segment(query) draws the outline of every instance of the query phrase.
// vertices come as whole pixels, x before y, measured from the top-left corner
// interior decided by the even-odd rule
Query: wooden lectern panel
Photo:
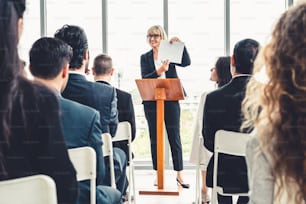
[[[183,90],[182,86],[179,79],[177,78],[169,78],[165,79],[137,79],[135,80],[142,99],[142,100],[147,101],[152,101],[156,100],[155,98],[155,94],[154,92],[155,88],[165,88],[166,94],[166,101],[171,101],[182,100],[184,99]]]

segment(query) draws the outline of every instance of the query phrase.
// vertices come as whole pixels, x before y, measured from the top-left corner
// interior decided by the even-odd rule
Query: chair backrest
[[[245,156],[246,152],[246,144],[250,137],[250,134],[237,132],[228,131],[222,130],[218,130],[215,134],[214,158],[213,179],[212,200],[212,204],[216,204],[217,202],[217,192],[222,195],[247,195],[247,193],[233,193],[229,194],[223,192],[223,189],[217,186],[217,177],[218,163],[219,153],[224,153],[229,155],[238,156]]]
[[[132,153],[131,149],[132,141],[132,137],[131,124],[127,121],[123,121],[118,123],[117,130],[115,137],[112,138],[113,143],[114,142],[127,140],[128,141],[129,151],[129,160],[131,163],[132,157]]]
[[[91,204],[95,204],[96,200],[96,153],[93,148],[89,147],[80,147],[78,148],[68,149],[69,156],[71,161],[72,162],[77,173],[77,180],[80,181],[86,180],[90,180],[90,202]]]
[[[214,152],[220,153],[224,153],[237,156],[245,156],[246,148],[246,144],[249,138],[249,134],[245,133],[235,132],[222,130],[218,130],[215,135],[215,145]]]
[[[102,137],[103,144],[102,148],[104,157],[109,156],[109,162],[111,181],[111,186],[114,188],[116,188],[115,177],[114,169],[113,152],[112,138],[110,134],[108,133],[103,133],[101,137]]]
[[[51,177],[44,175],[33,175],[35,176],[30,176],[14,179],[2,181],[0,183],[0,204],[12,204],[16,203],[29,204],[57,204],[56,186],[54,181]]]
[[[132,136],[131,130],[131,126],[129,122],[127,121],[121,121],[123,122],[119,122],[117,128],[116,134],[114,138],[112,140],[114,141],[112,142],[127,140],[128,140],[130,144]]]

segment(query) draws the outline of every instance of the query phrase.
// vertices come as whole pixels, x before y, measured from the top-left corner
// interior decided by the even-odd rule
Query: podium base
[[[179,190],[169,189],[154,189],[150,190],[141,190],[139,191],[139,195],[157,195],[172,196],[179,196],[180,191]]]

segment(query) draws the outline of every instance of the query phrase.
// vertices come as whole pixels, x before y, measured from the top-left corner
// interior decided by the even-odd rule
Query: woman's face
[[[212,69],[211,67],[211,71],[210,69],[211,73],[210,80],[216,82],[218,81],[218,77],[217,74],[216,69],[214,66]]]
[[[161,36],[160,34],[156,32],[151,32],[153,33],[149,33],[147,34],[147,38],[149,45],[153,48],[157,48],[158,50],[160,43],[160,42],[162,39],[161,40]]]

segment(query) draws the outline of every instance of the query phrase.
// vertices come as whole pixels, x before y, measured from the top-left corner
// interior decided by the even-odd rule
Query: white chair
[[[202,204],[202,200],[201,183],[201,171],[202,171],[200,162],[200,158],[199,156],[197,161],[196,168],[196,182],[195,199],[195,204]],[[198,139],[199,144],[197,145],[199,145],[198,149],[202,148],[203,143],[203,139],[202,134]]]
[[[129,182],[128,201],[130,203],[132,199],[132,190],[133,192],[133,200],[135,204],[136,202],[135,186],[134,166],[132,156],[132,135],[131,126],[129,122],[127,121],[123,121],[118,123],[117,131],[115,136],[112,141],[115,142],[119,141],[123,141],[127,140],[128,141],[129,153],[129,172],[128,178]]]
[[[14,179],[2,181],[0,183],[0,204],[16,204],[20,203],[25,204],[57,204],[56,186],[54,180],[50,177],[46,175],[33,175],[35,176],[30,176]]]
[[[102,136],[103,145],[102,148],[104,157],[109,156],[109,162],[111,181],[111,187],[115,188],[116,189],[115,175],[114,170],[113,152],[112,139],[111,135],[108,133],[103,133]]]
[[[217,194],[223,195],[226,196],[249,196],[249,192],[243,193],[225,193],[223,192],[223,188],[219,186],[217,186],[217,179],[218,159],[219,153],[223,153],[235,156],[245,156],[246,154],[246,145],[249,138],[249,134],[245,133],[235,132],[222,130],[218,130],[215,135],[214,159],[213,178],[212,199],[212,204],[217,204]]]
[[[77,180],[80,181],[86,180],[90,180],[90,204],[95,204],[96,202],[96,153],[93,148],[89,147],[80,147],[78,148],[68,149],[69,157],[75,168],[77,173]]]

